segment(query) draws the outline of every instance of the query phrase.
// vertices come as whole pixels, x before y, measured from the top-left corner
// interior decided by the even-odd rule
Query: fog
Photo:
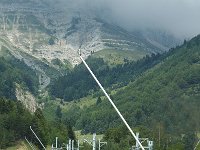
[[[170,32],[178,37],[185,38],[189,38],[194,36],[200,33],[200,0],[50,0],[54,3],[59,7],[63,9],[74,8],[72,9],[86,10],[96,14],[108,21],[116,24],[126,28],[127,30],[131,31],[141,29],[139,30],[148,29],[157,29]]]

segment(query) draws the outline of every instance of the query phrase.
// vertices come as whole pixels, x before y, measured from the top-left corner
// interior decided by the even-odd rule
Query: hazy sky
[[[62,6],[67,8],[70,4],[70,7],[88,9],[92,9],[100,13],[99,15],[110,21],[114,22],[130,30],[136,29],[153,28],[163,29],[171,32],[178,36],[185,37],[191,37],[196,35],[200,33],[200,0],[53,0],[62,2]]]

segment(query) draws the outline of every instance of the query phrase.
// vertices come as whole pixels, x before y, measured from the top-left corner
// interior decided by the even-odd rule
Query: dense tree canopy
[[[143,73],[143,72],[159,63],[163,58],[168,57],[166,56],[170,54],[162,54],[164,55],[156,54],[158,55],[152,54],[151,57],[147,56],[142,59],[137,61],[138,62],[131,61],[121,65],[117,65],[116,67],[111,68],[106,64],[102,58],[96,58],[90,57],[86,60],[88,64],[99,80],[100,80],[104,87],[111,88],[112,86],[112,89],[121,87],[127,85],[130,81],[134,81],[136,77],[137,77]],[[70,101],[76,99],[78,99],[84,97],[93,92],[98,90],[98,86],[97,85],[83,64],[79,64],[81,65],[76,66],[73,71],[68,74],[64,76],[59,78],[52,83],[50,87],[50,91],[53,96],[63,99],[66,101]]]
[[[9,61],[2,57],[0,59],[0,97],[3,97],[12,99],[16,99],[15,94],[15,83],[17,83],[21,85],[25,88],[26,88],[34,94],[36,94],[38,90],[38,85],[39,85],[37,76],[36,75],[34,71],[32,70],[21,61],[19,60],[13,59],[9,60]]]
[[[155,142],[156,149],[183,149],[185,147],[194,145],[196,135],[200,130],[200,108],[199,110],[200,102],[200,59],[200,36],[198,36],[183,45],[171,50],[160,60],[158,64],[142,73],[124,88],[118,91],[116,94],[112,95],[114,102],[132,127],[144,126],[150,130],[151,135],[149,135]],[[75,120],[74,124],[77,129],[83,129],[82,131],[86,133],[89,132],[95,132],[104,133],[106,129],[119,126],[122,122],[114,110],[108,102],[108,101],[103,100],[98,105],[94,105],[83,109],[79,108],[70,108],[72,109],[76,109],[76,114],[70,113],[74,110],[69,110],[69,115]],[[111,136],[106,136],[116,141],[116,139],[111,131]],[[158,131],[160,131],[161,139],[158,138]],[[190,142],[187,135],[192,135]],[[124,78],[124,82],[131,80]],[[160,142],[163,147],[158,147]],[[146,59],[152,59],[147,57]]]
[[[5,57],[0,57],[0,149],[4,149],[12,145],[16,144],[16,142],[20,140],[24,140],[25,136],[38,147],[41,148],[41,146],[36,139],[30,130],[31,125],[33,129],[40,138],[44,145],[51,145],[55,139],[56,135],[59,139],[60,145],[68,139],[68,128],[61,122],[49,122],[45,119],[43,115],[42,110],[38,109],[36,111],[33,115],[27,110],[25,108],[20,102],[16,101],[16,84],[20,84],[22,88],[29,91],[37,97],[38,96],[39,84],[38,77],[35,70],[33,70],[25,64],[23,60],[19,60],[10,55],[9,56],[5,55]],[[70,130],[71,134],[74,132]],[[62,116],[58,112],[58,115]]]
[[[51,122],[46,121],[41,110],[37,108],[36,113],[32,114],[27,110],[26,110],[20,102],[11,100],[4,99],[0,98],[0,149],[5,149],[5,148],[15,144],[17,141],[22,140],[26,137],[40,149],[42,149],[41,145],[40,144],[35,137],[31,131],[29,127],[32,126],[32,128],[37,135],[45,146],[50,145],[55,141],[55,137],[59,137],[59,145],[60,145],[68,139],[68,134],[71,138],[73,135],[75,140],[75,136],[72,130],[72,128],[69,129],[68,127],[63,124],[59,122],[55,122],[49,123]]]

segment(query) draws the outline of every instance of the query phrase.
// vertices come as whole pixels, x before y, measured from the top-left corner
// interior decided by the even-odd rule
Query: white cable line
[[[138,143],[142,150],[146,150],[144,148],[137,137],[136,136],[126,121],[116,106],[107,93],[101,84],[96,77],[87,64],[83,58],[82,58],[80,50],[79,51],[79,55],[82,61],[90,73],[93,77],[94,79],[97,83],[101,89],[104,93],[105,95],[108,99],[114,108],[115,109],[122,120],[133,136]]]
[[[31,143],[30,143],[26,137],[25,138],[25,139],[29,145],[32,149],[32,150],[36,150],[35,149]]]
[[[199,140],[196,145],[194,149],[195,150],[196,150],[196,149],[200,142],[200,140]]]
[[[32,129],[30,125],[30,128],[33,133],[42,146],[45,150],[46,150],[46,149],[43,144],[40,140],[36,134]]]

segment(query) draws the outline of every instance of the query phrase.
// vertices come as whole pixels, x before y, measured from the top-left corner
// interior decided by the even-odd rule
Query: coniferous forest
[[[165,1],[155,0],[61,0],[0,0],[0,150],[55,149],[80,150],[138,150],[143,149],[140,143],[148,150],[200,150],[200,18],[200,0],[169,0]],[[95,79],[90,70],[91,69],[101,84]],[[101,85],[105,88],[102,92]]]
[[[71,137],[71,139],[76,138],[69,135],[73,133],[72,129],[64,125],[61,121],[57,120],[54,122],[50,122],[46,120],[41,109],[39,107],[33,114],[27,109],[23,105],[22,103],[16,100],[15,91],[16,87],[16,83],[20,84],[24,89],[29,90],[35,97],[38,93],[38,80],[34,71],[30,69],[21,61],[12,58],[8,60],[1,56],[0,61],[0,149],[4,149],[10,146],[14,145],[21,140],[25,140],[25,137],[31,141],[34,145],[40,148],[41,146],[34,136],[30,129],[31,125],[34,131],[35,131],[42,141],[45,146],[50,145],[55,140],[55,136],[59,137],[60,144],[63,144],[60,142],[65,142],[67,137]]]
[[[137,61],[128,61],[124,64],[111,67],[101,58],[93,58],[91,55],[87,60],[87,62],[103,85],[107,89],[115,103],[135,132],[140,132],[141,137],[148,137],[155,142],[155,149],[167,150],[182,149],[188,150],[194,147],[197,141],[200,128],[200,108],[199,110],[200,100],[200,36],[196,36],[195,38],[162,54],[153,54]],[[26,137],[37,146],[40,148],[40,144],[36,140],[30,132],[29,125],[35,130],[42,140],[45,145],[50,145],[57,135],[60,143],[65,142],[67,136],[74,140],[76,138],[72,129],[81,130],[81,134],[92,133],[104,134],[104,140],[108,141],[108,145],[103,148],[106,150],[124,150],[129,148],[135,143],[131,136],[107,100],[100,91],[98,87],[85,68],[82,64],[76,66],[66,75],[59,77],[52,82],[48,89],[52,100],[59,98],[64,101],[61,104],[62,107],[58,106],[56,112],[57,120],[53,121],[48,121],[44,116],[42,110],[38,108],[34,113],[30,113],[20,102],[16,101],[15,92],[16,83],[20,84],[24,89],[29,90],[33,95],[38,96],[38,81],[34,71],[30,69],[21,61],[14,59],[8,60],[2,57],[0,61],[0,126],[1,130],[0,135],[0,148],[3,149],[15,144],[16,141],[22,140]],[[78,103],[80,99],[90,95],[96,99],[96,103],[90,106],[80,107],[70,107],[64,114],[62,111],[63,105],[72,101]]]
[[[156,149],[188,149],[188,147],[194,147],[194,144],[197,140],[198,131],[200,130],[200,111],[199,107],[200,103],[200,87],[200,36],[198,36],[187,42],[182,45],[172,49],[167,53],[148,56],[136,62],[127,62],[126,64],[117,66],[113,68],[105,67],[105,63],[102,59],[98,59],[98,64],[92,63],[93,59],[89,57],[88,63],[104,86],[105,86],[109,92],[116,88],[127,86],[113,94],[111,92],[111,97],[131,126],[133,127],[134,131],[139,131],[143,137],[150,137],[155,143]],[[76,129],[81,129],[83,133],[92,133],[96,132],[105,134],[104,138],[112,143],[108,149],[127,149],[128,147],[124,148],[123,144],[131,146],[130,137],[122,122],[106,98],[102,97],[102,94],[95,94],[99,89],[91,77],[83,67],[82,63],[73,70],[69,76],[65,76],[58,79],[50,89],[50,90],[55,97],[63,98],[66,101],[73,100],[94,93],[93,96],[97,98],[97,103],[92,106],[83,108],[77,107],[71,108],[66,115],[66,118],[69,119]],[[65,89],[60,93],[54,93],[52,87],[56,89]],[[82,92],[71,92],[74,91],[79,91],[79,87]],[[159,132],[161,135],[161,140],[158,136]],[[69,96],[65,98],[64,93]]]

